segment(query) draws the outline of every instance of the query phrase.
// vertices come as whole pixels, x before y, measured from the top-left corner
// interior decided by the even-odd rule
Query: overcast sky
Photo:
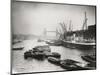
[[[41,35],[43,33],[43,29],[46,28],[47,30],[51,30],[51,31],[55,30],[58,26],[60,22],[64,22],[68,25],[70,20],[72,20],[73,28],[74,30],[81,29],[83,24],[84,17],[84,13],[86,10],[88,20],[87,24],[90,25],[96,24],[95,23],[95,7],[93,6],[82,6],[72,5],[52,4],[41,3],[29,2],[13,2],[12,5],[12,30],[14,34],[34,34]]]

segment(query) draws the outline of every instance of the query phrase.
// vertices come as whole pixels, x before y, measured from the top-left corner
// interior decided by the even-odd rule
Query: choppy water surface
[[[46,43],[44,42],[37,42],[37,40],[26,40],[22,42],[15,45],[16,46],[22,46],[20,45],[24,46],[24,49],[22,50],[12,50],[12,72],[15,73],[21,73],[36,72],[40,72],[55,71],[60,71],[65,70],[59,66],[53,64],[47,61],[49,60],[46,59],[42,61],[34,59],[24,59],[24,52],[32,48],[37,45],[42,45]],[[52,52],[57,52],[61,54],[61,59],[71,59],[82,62],[82,63],[86,64],[86,62],[82,60],[80,56],[86,54],[92,53],[95,51],[91,50],[82,50],[72,49],[66,48],[62,46],[50,46]]]

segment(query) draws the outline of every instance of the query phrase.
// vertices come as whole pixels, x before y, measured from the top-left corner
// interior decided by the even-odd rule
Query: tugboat
[[[62,41],[60,40],[46,40],[45,42],[50,45],[53,46],[61,46],[62,45]]]

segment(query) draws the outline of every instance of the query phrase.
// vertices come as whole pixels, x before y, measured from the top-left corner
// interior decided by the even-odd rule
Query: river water
[[[49,60],[46,59],[42,61],[34,59],[24,59],[24,52],[36,46],[37,45],[43,45],[47,43],[43,42],[37,42],[36,38],[35,40],[24,40],[23,42],[13,45],[16,46],[24,46],[24,49],[22,50],[12,50],[12,73],[24,73],[37,72],[41,72],[56,71],[63,71],[64,69],[59,66],[53,64],[47,61]],[[84,50],[72,49],[66,48],[62,46],[50,46],[51,50],[51,52],[57,52],[61,54],[61,59],[71,59],[82,62],[85,66],[86,62],[83,60],[82,60],[80,56],[86,54],[90,54],[96,51],[94,50]]]

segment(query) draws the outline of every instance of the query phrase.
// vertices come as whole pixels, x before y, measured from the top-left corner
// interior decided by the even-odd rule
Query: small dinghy
[[[94,55],[85,55],[80,57],[82,58],[82,59],[86,61],[91,63],[95,63],[96,61],[96,56]]]
[[[52,56],[50,57],[60,58],[62,56],[60,54],[56,52],[52,52]]]
[[[12,50],[21,50],[25,47],[13,47]]]
[[[82,70],[90,70],[94,69],[94,67],[84,66],[84,67],[77,64],[82,64],[82,63],[74,60],[68,59],[64,59],[66,60],[61,60],[60,64],[62,68],[67,69],[65,70],[69,71]]]
[[[64,59],[66,60],[61,60],[60,65],[61,67],[67,70],[71,70],[78,69],[81,67],[75,64],[77,63],[81,63],[79,62],[74,60],[68,59]]]
[[[52,57],[48,57],[48,61],[54,64],[59,65],[60,63],[60,59]]]

